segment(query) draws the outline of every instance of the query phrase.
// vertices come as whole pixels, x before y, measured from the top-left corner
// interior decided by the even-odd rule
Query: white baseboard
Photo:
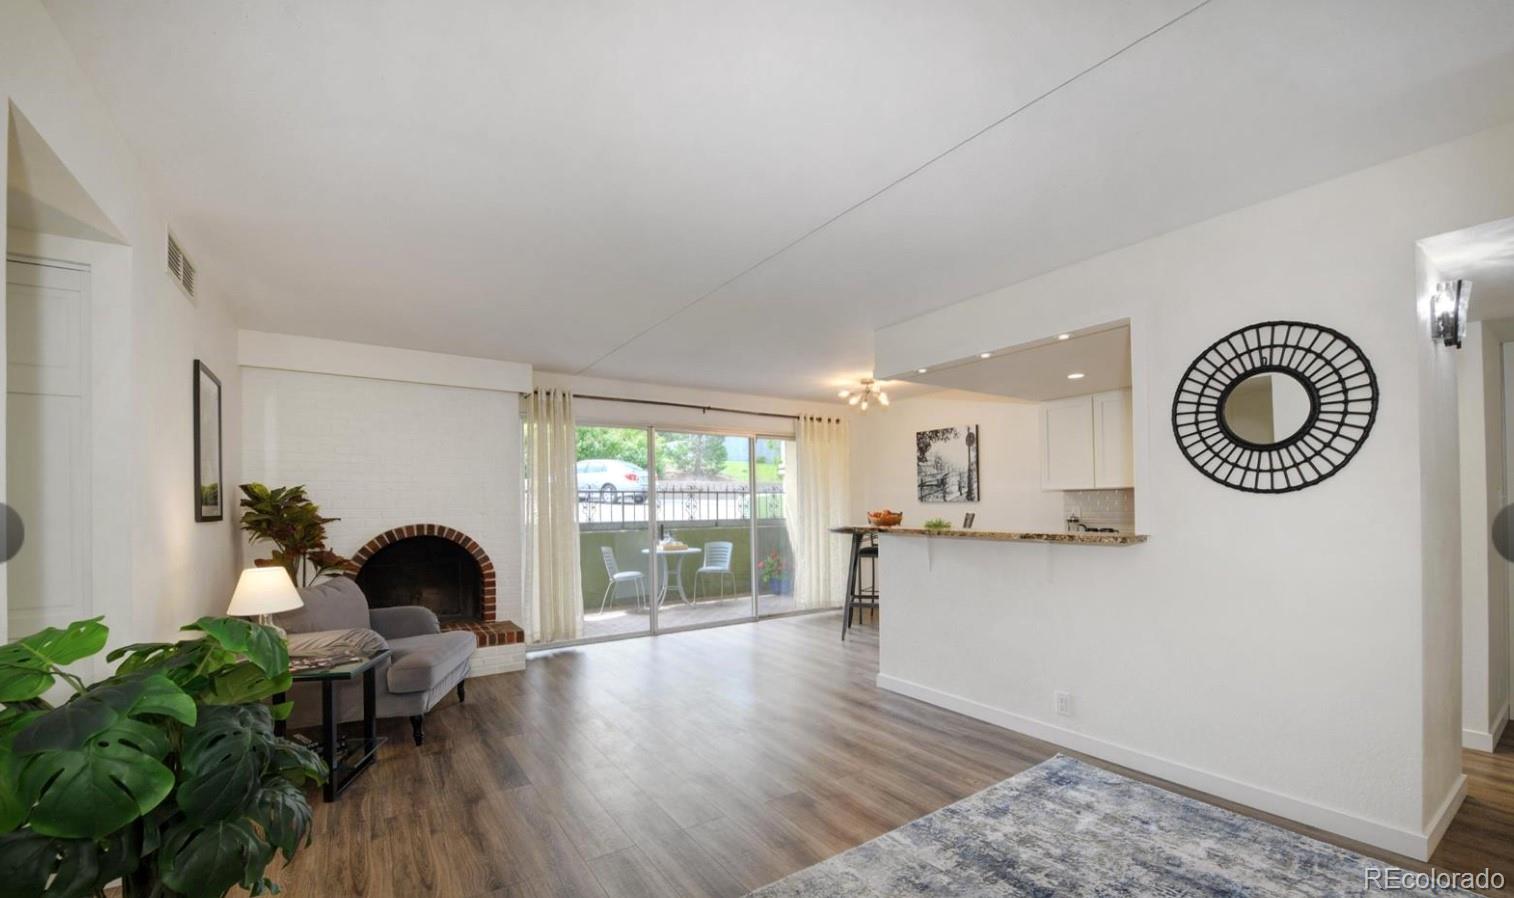
[[[526,663],[526,653],[524,644],[478,647],[472,656],[468,678],[473,678],[523,670]]]
[[[1465,776],[1438,811],[1431,827],[1425,833],[1411,831],[1316,804],[1153,755],[892,676],[879,674],[876,681],[879,687],[1157,777],[1389,851],[1423,861],[1428,859],[1465,794]]]
[[[1459,774],[1452,787],[1431,818],[1426,837],[1426,856],[1416,858],[1425,861],[1434,851],[1467,796],[1468,780],[1466,774]]]
[[[1496,717],[1491,730],[1486,732],[1472,728],[1463,728],[1462,744],[1464,748],[1487,752],[1494,752],[1509,721],[1510,708],[1509,703],[1505,702]]]

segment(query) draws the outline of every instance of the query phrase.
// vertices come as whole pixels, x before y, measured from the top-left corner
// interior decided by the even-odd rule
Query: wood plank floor
[[[417,750],[403,721],[385,722],[383,758],[338,803],[316,805],[315,843],[275,876],[297,898],[507,898],[511,896],[736,896],[854,846],[1036,764],[1058,752],[1058,747],[876,689],[877,631],[865,625],[842,645],[837,615],[825,614],[576,648],[532,659],[525,672],[470,680],[466,705],[449,698],[428,717],[428,743]],[[1440,869],[1477,870],[1488,866],[1514,880],[1514,745],[1507,739],[1499,754],[1467,753],[1470,794],[1434,860]],[[1293,826],[1289,827],[1377,856],[1383,853]]]

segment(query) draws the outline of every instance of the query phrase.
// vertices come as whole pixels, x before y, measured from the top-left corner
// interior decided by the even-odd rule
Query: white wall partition
[[[1514,213],[1514,127],[1504,127],[1409,156],[1082,262],[878,332],[878,369],[884,376],[1115,319],[1131,319],[1137,527],[1151,542],[1088,559],[1072,551],[1055,556],[1038,581],[1005,577],[1007,560],[983,558],[988,592],[1029,615],[1024,626],[994,631],[945,602],[950,583],[921,582],[921,601],[936,602],[939,615],[891,646],[886,616],[882,683],[958,696],[999,716],[1069,729],[1124,752],[1125,762],[1407,853],[1424,855],[1443,830],[1460,797],[1460,574],[1454,350],[1431,346],[1416,240]],[[1359,343],[1377,370],[1382,400],[1375,431],[1349,467],[1319,486],[1289,495],[1252,495],[1217,486],[1192,468],[1173,443],[1170,421],[1171,394],[1187,364],[1212,341],[1241,325],[1273,319],[1298,319],[1336,327]],[[1054,716],[1051,687],[1075,690],[1079,712],[1073,721]],[[936,674],[914,654],[948,646],[959,663]],[[1044,552],[1015,546],[974,546],[973,554]],[[1015,680],[1040,685],[1036,690],[997,688]]]

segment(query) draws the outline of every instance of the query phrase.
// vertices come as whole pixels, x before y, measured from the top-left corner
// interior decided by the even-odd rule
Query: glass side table
[[[377,737],[376,697],[376,673],[378,665],[391,654],[390,649],[384,649],[364,659],[319,669],[298,671],[291,674],[293,683],[316,682],[321,684],[322,706],[322,743],[320,753],[330,772],[323,789],[325,802],[333,802],[365,770],[376,761],[379,748],[385,740]],[[363,682],[363,736],[357,745],[343,748],[338,738],[338,722],[334,691],[337,683],[353,681],[360,676]],[[287,721],[275,721],[275,735],[284,736],[287,730]],[[285,701],[286,693],[273,695],[274,705]]]

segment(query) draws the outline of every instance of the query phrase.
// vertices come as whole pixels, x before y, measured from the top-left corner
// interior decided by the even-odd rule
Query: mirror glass
[[[1281,372],[1264,372],[1246,377],[1226,398],[1222,412],[1227,426],[1238,438],[1256,445],[1267,446],[1281,442],[1295,435],[1308,421],[1311,403],[1304,385],[1293,375]]]

